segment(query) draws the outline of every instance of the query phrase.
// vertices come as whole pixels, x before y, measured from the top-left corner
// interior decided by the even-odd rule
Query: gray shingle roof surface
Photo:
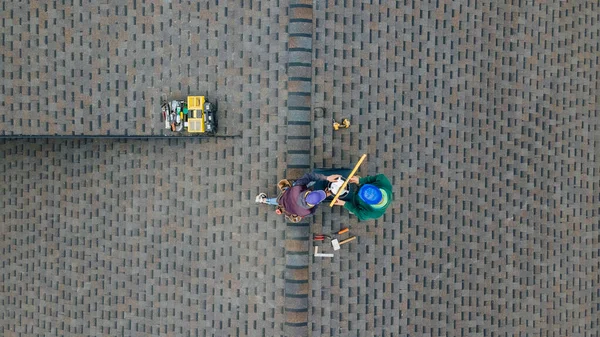
[[[0,1],[0,135],[169,135],[160,121],[160,99],[204,94],[219,104],[219,134],[240,137],[203,139],[43,139],[0,140],[0,304],[0,336],[143,336],[597,336],[599,332],[599,193],[598,41],[600,13],[597,2],[431,1],[256,1],[133,1],[125,3]],[[297,225],[287,223],[266,206],[253,203],[257,192],[276,193],[276,181],[322,167],[353,167],[363,152],[369,155],[358,174],[386,173],[394,185],[394,202],[382,219],[360,224],[344,210],[323,205],[315,217]],[[331,259],[312,257],[311,233],[330,233],[347,226],[356,237]],[[333,132],[331,122],[350,118],[351,128]]]

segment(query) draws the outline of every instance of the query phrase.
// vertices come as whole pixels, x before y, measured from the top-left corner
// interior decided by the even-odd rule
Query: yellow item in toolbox
[[[205,132],[205,128],[203,118],[189,118],[188,121],[188,132],[191,133],[201,133]]]
[[[188,111],[192,112],[188,120],[188,126],[187,131],[190,133],[205,133],[205,116],[204,112],[205,96],[188,96],[187,99]]]
[[[205,101],[205,97],[203,96],[188,96],[187,99],[187,104],[188,110],[203,110],[204,105]]]

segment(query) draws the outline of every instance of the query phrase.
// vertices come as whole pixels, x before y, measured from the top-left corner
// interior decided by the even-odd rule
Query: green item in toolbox
[[[186,107],[183,108],[183,112],[186,116],[188,113],[188,108]]]

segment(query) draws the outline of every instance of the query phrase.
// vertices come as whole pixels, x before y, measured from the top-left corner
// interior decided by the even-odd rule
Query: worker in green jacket
[[[382,216],[391,203],[392,195],[392,185],[386,176],[382,174],[372,176],[367,176],[363,177],[353,176],[348,183],[358,184],[358,191],[347,201],[337,199],[334,205],[342,206],[357,217],[359,221],[364,221],[378,218]]]

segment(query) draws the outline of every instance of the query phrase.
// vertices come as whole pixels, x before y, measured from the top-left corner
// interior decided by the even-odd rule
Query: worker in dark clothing
[[[336,181],[340,175],[333,175],[327,176],[315,173],[307,173],[292,184],[285,180],[280,181],[278,185],[281,191],[280,195],[276,198],[267,198],[266,193],[260,193],[256,198],[255,202],[278,206],[277,207],[276,213],[285,215],[291,222],[297,222],[307,216],[314,214],[318,205],[328,196],[327,192],[321,189],[313,190],[312,186],[319,181]]]
[[[345,200],[336,200],[335,205],[342,206],[357,217],[359,221],[363,221],[376,219],[382,216],[391,203],[392,195],[392,185],[386,176],[382,174],[372,176],[367,176],[363,177],[353,176],[349,181],[349,183],[358,185],[358,191]]]

